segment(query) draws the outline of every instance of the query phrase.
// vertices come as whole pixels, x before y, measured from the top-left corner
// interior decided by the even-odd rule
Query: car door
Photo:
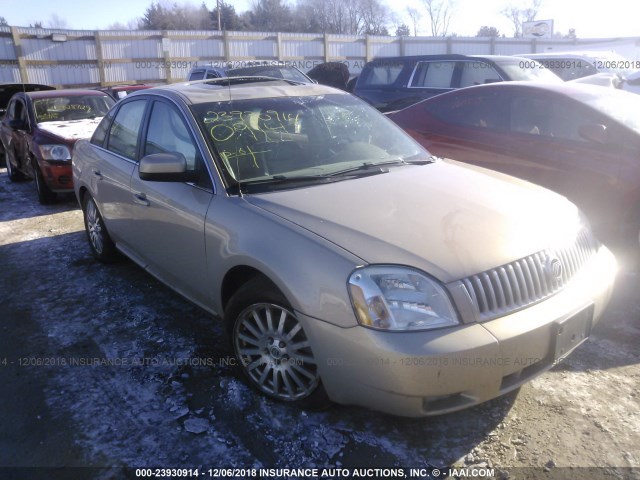
[[[91,141],[93,146],[92,153],[86,160],[84,175],[104,220],[111,237],[125,253],[133,259],[138,261],[132,241],[131,229],[132,223],[132,204],[130,190],[130,181],[138,156],[141,128],[148,102],[143,98],[123,102],[114,115],[109,114],[98,127]]]
[[[437,97],[390,116],[432,153],[442,156],[513,174],[519,168],[510,154],[510,150],[504,140],[506,132],[506,113],[508,109],[508,93],[502,92],[498,94],[486,89],[482,93],[474,89],[470,91],[461,90]]]
[[[184,113],[171,103],[157,99],[151,106],[141,150],[142,156],[160,153],[179,153],[185,156],[188,171],[199,171],[199,179],[196,183],[152,181],[141,181],[137,163],[131,178],[130,192],[134,219],[131,229],[137,251],[149,272],[184,295],[202,305],[210,304],[212,296],[209,291],[210,284],[207,280],[207,269],[204,228],[207,211],[214,198],[213,185],[209,172],[205,165],[202,152],[188,123],[183,117]]]
[[[592,222],[600,224],[608,222],[616,208],[620,166],[620,153],[612,145],[589,140],[581,135],[580,128],[584,125],[601,125],[609,131],[613,128],[612,122],[606,117],[569,98],[551,94],[528,95],[524,94],[514,94],[511,99],[509,118],[510,140],[513,156],[525,160],[528,166],[527,179],[565,195],[587,213]]]
[[[417,62],[409,80],[407,91],[413,102],[398,106],[402,108],[417,102],[454,89],[454,78],[456,77],[458,68],[458,62],[451,60],[430,60]]]
[[[25,172],[30,171],[31,166],[26,164],[26,160],[28,157],[28,139],[30,127],[28,111],[24,99],[18,97],[14,97],[9,104],[7,112],[3,121],[3,135],[8,159],[16,169]],[[12,120],[18,120],[22,122],[24,128],[11,128],[9,125]]]
[[[413,94],[407,91],[408,79],[413,67],[410,63],[404,60],[394,58],[374,61],[367,64],[359,77],[354,89],[355,94],[369,103],[379,110],[384,112],[396,109],[394,105]]]

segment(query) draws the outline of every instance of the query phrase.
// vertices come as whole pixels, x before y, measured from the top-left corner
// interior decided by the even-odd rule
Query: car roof
[[[452,54],[436,54],[432,55],[419,55],[407,56],[385,57],[379,57],[368,63],[374,63],[388,61],[405,61],[410,62],[415,61],[438,60],[486,60],[490,61],[513,60],[517,60],[517,57],[505,55],[474,55]]]
[[[433,99],[446,95],[464,94],[464,92],[477,91],[493,89],[504,90],[505,94],[508,90],[531,90],[544,91],[558,94],[568,96],[577,100],[617,95],[621,95],[626,98],[630,93],[613,89],[603,88],[602,86],[577,83],[559,82],[561,83],[551,83],[531,81],[508,81],[467,87],[459,89],[433,97]]]
[[[140,84],[133,84],[129,85],[115,85],[108,87],[99,87],[102,89],[110,89],[114,91],[138,90],[140,90],[146,89],[154,87],[152,85]]]
[[[130,95],[131,98],[147,94],[164,94],[168,96],[181,96],[188,104],[195,104],[236,100],[285,97],[312,96],[330,94],[341,94],[348,95],[346,92],[326,86],[317,84],[305,84],[281,80],[267,80],[263,78],[259,80],[248,78],[242,83],[229,84],[229,80],[240,80],[233,77],[226,77],[221,79],[186,82],[157,87],[153,89],[140,91]]]
[[[92,96],[108,96],[107,94],[101,91],[96,90],[84,89],[63,89],[59,90],[50,90],[29,92],[27,93],[32,99],[45,98],[63,97],[78,96],[83,96],[87,95]]]
[[[580,58],[593,60],[606,57],[615,56],[614,52],[606,51],[572,51],[570,52],[549,52],[543,53],[523,54],[519,54],[519,56],[532,59],[541,58],[554,58],[558,57],[567,58]]]

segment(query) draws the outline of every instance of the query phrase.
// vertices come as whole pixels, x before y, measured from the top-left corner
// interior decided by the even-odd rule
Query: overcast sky
[[[55,15],[64,20],[70,29],[104,29],[117,22],[124,24],[143,15],[152,0],[110,0],[102,1],[72,0],[0,0],[0,13],[10,25],[25,26],[41,20],[46,28]],[[538,20],[554,19],[555,32],[566,34],[570,28],[575,28],[579,38],[594,38],[640,36],[640,5],[637,1],[621,0],[543,0]],[[519,0],[455,0],[456,7],[449,31],[462,36],[474,36],[482,25],[495,26],[502,33],[512,36],[512,28],[507,19],[498,12],[510,3],[518,4]],[[408,4],[420,9],[421,0],[381,0],[387,3],[401,20],[410,25],[405,11]],[[226,0],[240,12],[249,9],[252,0]],[[215,6],[215,0],[205,0],[206,4],[210,10]],[[423,18],[423,33],[427,32],[427,19]],[[202,4],[200,0],[185,3]]]

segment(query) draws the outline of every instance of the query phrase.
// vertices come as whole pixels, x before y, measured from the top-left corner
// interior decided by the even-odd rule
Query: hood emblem
[[[547,280],[551,282],[555,286],[559,286],[562,282],[564,270],[563,265],[560,259],[554,255],[547,255],[544,265],[544,269]]]

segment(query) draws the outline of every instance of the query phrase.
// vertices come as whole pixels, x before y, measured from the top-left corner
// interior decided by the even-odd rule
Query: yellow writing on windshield
[[[249,146],[238,147],[235,151],[224,150],[220,152],[228,166],[231,166],[231,161],[233,160],[237,161],[249,159],[253,164],[255,168],[259,168],[257,161],[256,154],[261,154],[270,152],[267,150],[256,151]]]
[[[217,142],[238,141],[240,138],[254,142],[276,142],[291,141],[290,134],[298,133],[300,113],[280,112],[273,110],[265,111],[208,111],[203,121],[206,125],[210,125],[210,134],[212,139]]]

